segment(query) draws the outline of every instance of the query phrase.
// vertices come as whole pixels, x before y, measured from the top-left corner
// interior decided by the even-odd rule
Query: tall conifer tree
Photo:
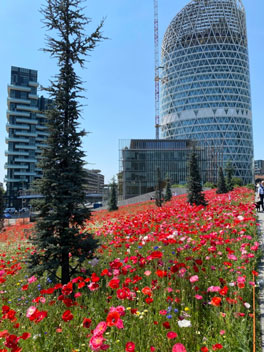
[[[103,39],[101,32],[103,21],[91,35],[87,36],[86,26],[90,23],[90,19],[86,17],[81,6],[84,0],[47,0],[46,5],[40,10],[44,16],[44,24],[51,35],[47,37],[47,47],[43,51],[50,53],[51,57],[56,58],[59,71],[47,89],[53,102],[51,108],[47,114],[48,121],[49,135],[47,142],[47,146],[43,151],[43,157],[40,165],[43,171],[43,176],[38,185],[39,191],[44,197],[38,205],[40,213],[31,242],[36,246],[36,252],[30,257],[30,267],[34,273],[41,274],[46,271],[54,277],[61,273],[59,278],[63,284],[70,281],[71,276],[75,274],[81,264],[92,252],[97,245],[97,241],[90,235],[81,232],[80,228],[84,225],[90,214],[84,205],[85,201],[85,193],[84,153],[81,149],[81,138],[85,135],[84,131],[79,129],[80,105],[79,101],[83,93],[82,81],[75,71],[78,64],[82,69],[85,63],[85,59],[89,52],[93,50],[99,41]]]
[[[229,160],[228,163],[227,163],[225,168],[226,178],[226,187],[228,192],[233,190],[233,183],[232,179],[234,172],[233,166],[231,162]]]
[[[0,185],[0,232],[3,229],[4,225],[4,191],[2,187]]]
[[[225,180],[222,167],[220,167],[218,173],[217,188],[216,193],[220,194],[227,193],[228,191],[227,189]]]
[[[113,176],[112,183],[110,185],[110,195],[108,205],[108,210],[111,211],[118,210],[118,204],[117,206],[118,201],[117,196],[117,185],[115,181],[115,179]]]
[[[171,184],[169,176],[167,174],[166,181],[166,186],[164,199],[166,202],[171,200],[172,196],[171,188]]]
[[[161,178],[161,175],[160,168],[157,168],[157,173],[156,187],[155,198],[155,202],[158,207],[162,207],[162,205],[164,198],[162,191],[163,191],[163,182]]]
[[[188,188],[188,201],[191,205],[195,204],[196,205],[201,205],[206,206],[207,204],[203,193],[202,192],[202,185],[198,162],[196,153],[194,148],[192,152],[189,164],[189,177],[187,186]]]

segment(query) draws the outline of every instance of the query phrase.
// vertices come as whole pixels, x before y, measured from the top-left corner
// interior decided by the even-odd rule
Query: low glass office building
[[[164,181],[164,187],[166,177],[169,176],[171,184],[186,184],[188,179],[189,169],[188,164],[193,148],[195,148],[198,159],[202,182],[209,181],[215,183],[217,179],[217,166],[221,161],[222,155],[216,149],[200,147],[197,147],[193,141],[187,140],[167,140],[147,139],[145,140],[135,139],[129,140],[119,140],[119,146],[120,160],[118,180],[119,190],[119,198],[124,199],[130,198],[135,196],[154,191],[157,181],[157,168],[159,168],[161,173],[161,177]]]
[[[161,134],[163,139],[186,139],[197,140],[200,145],[218,148],[222,149],[224,166],[229,160],[233,165],[236,176],[242,178],[245,183],[251,183],[253,179],[253,147],[250,81],[245,10],[241,0],[192,0],[174,17],[165,34],[162,45],[161,64],[162,69],[161,80]]]

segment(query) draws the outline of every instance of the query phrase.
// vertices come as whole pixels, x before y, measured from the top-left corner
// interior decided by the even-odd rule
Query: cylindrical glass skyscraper
[[[162,138],[171,139],[190,139],[197,140],[202,145],[221,150],[223,165],[230,161],[233,165],[235,172],[235,176],[242,178],[245,183],[251,183],[253,179],[253,146],[250,83],[248,53],[245,11],[241,0],[192,0],[175,16],[168,28],[163,39],[161,63],[162,68],[161,83],[161,128]]]

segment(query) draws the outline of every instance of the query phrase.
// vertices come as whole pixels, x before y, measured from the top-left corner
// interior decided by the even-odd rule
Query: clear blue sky
[[[154,50],[153,27],[153,0],[86,0],[86,13],[93,20],[88,29],[93,30],[102,18],[106,17],[104,33],[109,39],[101,43],[91,54],[85,70],[80,74],[85,81],[87,99],[81,123],[86,130],[91,132],[83,141],[83,147],[87,155],[88,168],[96,168],[101,169],[107,183],[119,170],[119,162],[118,143],[119,139],[140,138],[155,138],[154,119]],[[41,21],[41,15],[38,10],[45,0],[0,0],[0,48],[1,52],[0,81],[0,183],[5,175],[4,163],[7,161],[4,152],[7,148],[5,141],[6,133],[7,85],[10,81],[10,69],[11,65],[34,69],[38,70],[38,80],[41,85],[47,85],[49,78],[57,72],[55,60],[51,59],[47,53],[43,53],[39,49],[43,47],[45,30]],[[249,52],[251,75],[251,85],[253,116],[253,124],[255,159],[264,159],[263,89],[264,81],[263,65],[264,61],[264,29],[263,22],[264,0],[244,0],[247,16],[247,25],[249,44]],[[183,6],[187,4],[189,0],[159,0],[159,13],[160,45],[164,33],[171,20]]]

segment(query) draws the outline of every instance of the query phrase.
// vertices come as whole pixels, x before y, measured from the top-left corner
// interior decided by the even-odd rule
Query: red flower
[[[151,256],[151,259],[157,259],[162,258],[163,254],[163,253],[159,251],[156,251],[152,252],[150,256]]]
[[[125,351],[128,352],[135,352],[135,344],[132,342],[128,342],[126,343],[126,347]]]
[[[168,322],[164,322],[163,325],[166,329],[169,329],[170,327],[170,323]]]
[[[201,352],[208,352],[210,350],[206,347],[202,347],[201,350]]]
[[[119,287],[120,280],[119,279],[115,279],[115,278],[111,280],[110,280],[108,284],[109,287],[113,289],[118,289]]]
[[[83,327],[88,328],[90,327],[92,320],[88,318],[84,318],[83,323]]]
[[[224,286],[219,292],[220,295],[225,296],[227,295],[228,291],[228,287],[226,286]]]
[[[73,316],[70,310],[67,310],[63,313],[62,318],[65,322],[69,321],[73,319]]]
[[[171,331],[167,333],[167,338],[169,339],[173,339],[177,337],[178,336],[176,332]]]
[[[151,296],[152,292],[150,288],[147,286],[142,289],[142,293],[146,295]]]
[[[114,312],[110,312],[107,317],[106,320],[108,326],[112,326],[116,325],[118,321],[120,318],[120,316],[118,312],[116,311],[112,311]]]
[[[220,306],[221,302],[221,298],[219,297],[213,297],[211,301],[211,304],[215,306]]]
[[[63,295],[68,295],[72,293],[73,286],[72,282],[68,282],[70,283],[63,285],[61,290]]]
[[[25,332],[19,337],[24,340],[25,340],[29,338],[30,336],[31,338],[31,334],[27,332]]]
[[[223,348],[224,347],[220,344],[216,344],[212,346],[213,351],[219,350]]]

